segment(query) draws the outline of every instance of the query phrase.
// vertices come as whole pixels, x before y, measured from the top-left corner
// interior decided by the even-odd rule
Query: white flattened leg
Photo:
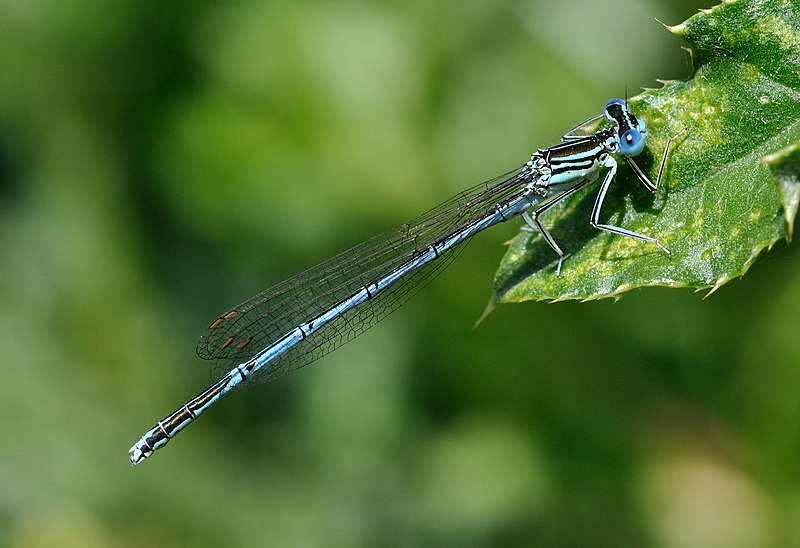
[[[654,243],[665,252],[669,255],[671,255],[670,251],[654,238],[644,235],[619,227],[600,223],[599,220],[601,210],[607,191],[617,172],[617,163],[609,154],[606,159],[603,165],[610,168],[602,183],[593,208],[590,223],[592,227],[608,232],[629,237],[643,241]]]
[[[583,180],[556,197],[533,210],[532,214],[524,213],[523,218],[529,227],[531,231],[540,233],[548,244],[559,256],[559,260],[555,276],[560,277],[562,265],[565,257],[564,253],[544,226],[539,222],[539,217],[549,209],[572,194],[584,188],[592,180]]]

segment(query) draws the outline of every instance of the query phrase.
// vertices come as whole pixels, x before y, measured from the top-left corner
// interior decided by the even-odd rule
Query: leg
[[[556,197],[537,208],[531,214],[523,213],[523,218],[532,231],[541,233],[547,243],[559,256],[559,261],[557,267],[556,276],[560,278],[561,269],[565,255],[546,228],[539,222],[539,217],[545,212],[556,204],[572,194],[585,187],[592,180],[583,180]]]
[[[526,212],[522,214],[525,224],[521,228],[522,231],[533,233],[539,233],[539,229],[536,226],[534,221],[530,215]]]
[[[611,156],[607,156],[609,162],[605,165],[610,168],[602,183],[593,208],[590,223],[592,227],[608,232],[621,235],[656,244],[660,248],[669,255],[672,255],[663,245],[654,238],[640,234],[619,227],[599,223],[599,216],[606,193],[617,172],[617,163]]]
[[[588,124],[597,120],[603,117],[603,113],[592,117],[580,123],[569,130],[562,136],[562,142],[567,142],[572,140],[581,139],[586,137],[586,135],[573,135],[573,133],[582,128]]]
[[[654,192],[658,189],[664,171],[670,145],[679,136],[687,130],[684,127],[682,130],[672,137],[668,139],[664,149],[656,182],[654,185],[638,166],[632,158],[626,156],[625,158],[628,164],[645,187],[652,192]]]

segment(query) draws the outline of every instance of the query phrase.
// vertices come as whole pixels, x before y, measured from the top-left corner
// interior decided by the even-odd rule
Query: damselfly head
[[[604,113],[607,119],[616,126],[619,137],[619,148],[621,153],[628,157],[633,157],[641,153],[644,148],[646,132],[645,121],[639,121],[630,110],[626,101],[619,99],[612,99],[606,105],[604,109]]]
[[[609,121],[619,126],[621,123],[625,123],[625,119],[630,112],[626,101],[622,99],[616,98],[617,99],[612,99],[607,102],[604,108],[604,114]]]

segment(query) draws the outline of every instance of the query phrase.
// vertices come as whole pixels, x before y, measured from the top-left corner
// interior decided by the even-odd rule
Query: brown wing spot
[[[237,348],[240,350],[247,346],[248,345],[253,341],[253,337],[250,337],[246,339],[246,340],[239,344]]]
[[[229,336],[221,346],[222,349],[224,349],[231,345],[234,341],[235,336]]]
[[[224,318],[221,317],[217,319],[209,326],[209,329],[215,329],[218,327],[225,321]]]
[[[215,329],[221,325],[224,322],[231,319],[236,316],[237,312],[236,310],[232,310],[215,320],[209,327],[209,329]]]

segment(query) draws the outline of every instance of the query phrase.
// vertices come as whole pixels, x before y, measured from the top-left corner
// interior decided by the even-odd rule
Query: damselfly
[[[655,238],[599,222],[605,195],[619,168],[613,155],[620,154],[646,188],[655,193],[660,183],[672,138],[665,145],[656,182],[652,183],[632,158],[643,151],[647,134],[644,121],[635,117],[624,100],[616,99],[607,102],[602,114],[586,120],[565,134],[561,144],[534,152],[524,166],[466,190],[397,230],[381,234],[257,295],[214,320],[198,342],[197,353],[201,358],[213,360],[214,384],[156,424],[130,449],[130,460],[135,466],[150,456],[218,400],[237,386],[267,381],[309,363],[349,341],[388,315],[444,269],[472,236],[485,229],[521,215],[531,230],[538,231],[559,257],[555,275],[560,276],[565,255],[540,220],[541,215],[561,201],[599,179],[602,170],[606,170],[589,221],[597,229],[649,242],[669,253]],[[605,117],[611,126],[586,135],[579,134],[588,124]]]

